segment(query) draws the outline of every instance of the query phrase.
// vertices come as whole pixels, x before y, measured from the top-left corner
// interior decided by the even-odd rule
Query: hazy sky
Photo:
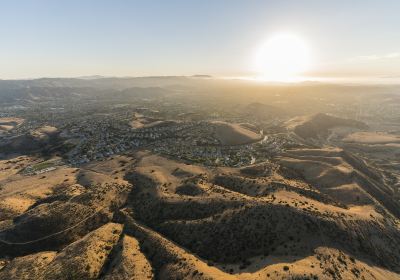
[[[341,1],[306,0],[280,1],[225,0],[137,1],[107,0],[2,0],[0,6],[0,79],[20,78],[95,75],[126,76],[207,74],[219,76],[243,76],[254,75],[253,62],[255,52],[263,42],[275,34],[290,33],[302,38],[310,48],[313,58],[313,65],[307,75],[314,76],[373,76],[377,77],[400,76],[400,1],[345,0]]]

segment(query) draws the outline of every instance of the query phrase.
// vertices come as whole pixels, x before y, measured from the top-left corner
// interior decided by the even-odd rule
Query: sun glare
[[[297,36],[290,34],[279,34],[269,39],[261,46],[256,55],[256,70],[260,78],[264,80],[277,81],[291,81],[297,79],[302,74],[310,68],[311,64],[310,50],[304,40]]]

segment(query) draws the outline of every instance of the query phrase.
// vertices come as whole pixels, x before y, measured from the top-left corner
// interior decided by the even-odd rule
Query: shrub
[[[289,269],[289,267],[285,265],[284,267],[283,265],[283,270],[286,271],[290,270]]]

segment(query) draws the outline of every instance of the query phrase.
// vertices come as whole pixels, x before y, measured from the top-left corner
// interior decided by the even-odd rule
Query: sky
[[[338,0],[334,1],[314,0],[273,1],[239,0],[168,0],[129,1],[122,0],[1,0],[0,5],[0,79],[12,79],[46,77],[70,77],[95,75],[114,76],[143,76],[207,74],[220,77],[251,77],[258,74],[254,66],[255,54],[268,39],[278,34],[293,34],[306,43],[312,57],[312,64],[302,75],[310,77],[400,77],[400,1],[394,0]]]

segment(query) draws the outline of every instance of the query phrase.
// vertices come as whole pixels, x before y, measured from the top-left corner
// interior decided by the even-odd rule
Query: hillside
[[[231,124],[223,122],[213,122],[215,129],[215,135],[221,144],[222,145],[241,145],[246,144],[260,140],[263,137],[259,134],[240,125],[236,124]]]
[[[31,185],[23,186],[24,176],[16,174],[4,174],[2,181],[6,186],[19,179],[20,190],[10,193],[11,186],[3,188],[0,193],[4,202],[3,209],[10,209],[9,215],[1,217],[0,248],[3,269],[0,267],[0,279],[262,279],[266,278],[279,279],[321,279],[398,279],[400,261],[399,204],[392,197],[393,190],[386,186],[380,174],[355,156],[338,149],[293,149],[275,159],[275,163],[242,168],[209,168],[183,163],[141,151],[129,157],[118,157],[71,170],[60,168],[49,173],[48,178],[35,180],[49,183],[40,194],[32,195]],[[11,208],[13,201],[21,201],[25,198],[30,200],[24,209]],[[21,168],[30,162],[21,162]],[[66,181],[59,185],[57,179]]]
[[[358,121],[349,119],[345,119],[320,113],[314,115],[301,117],[297,117],[286,122],[286,126],[289,130],[293,130],[296,134],[305,139],[312,138],[317,138],[321,136],[327,136],[329,129],[337,127],[348,127],[360,129],[367,129],[368,127],[365,123]]]

